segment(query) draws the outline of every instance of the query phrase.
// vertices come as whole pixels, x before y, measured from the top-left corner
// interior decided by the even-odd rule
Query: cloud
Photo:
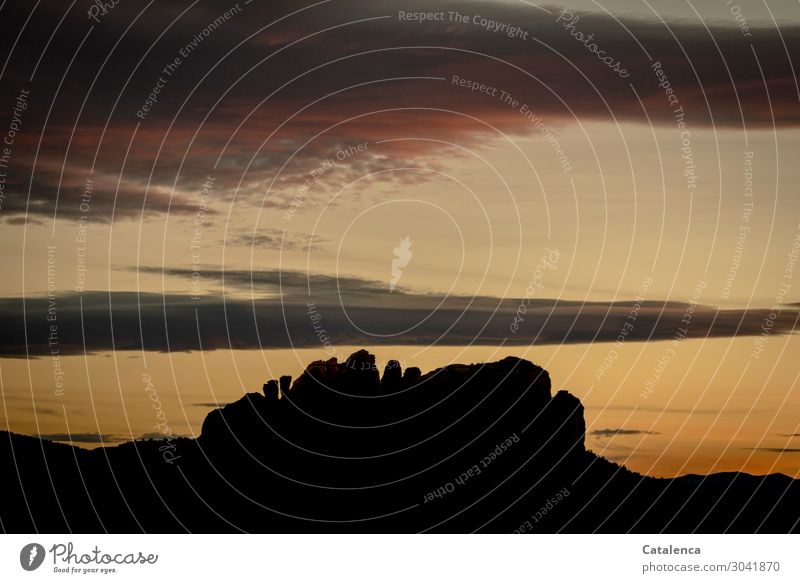
[[[39,415],[45,416],[46,415],[57,415],[61,412],[59,412],[54,409],[50,408],[36,407],[35,410],[36,414]]]
[[[430,3],[414,0],[329,2],[314,6],[281,1],[248,4],[208,35],[200,34],[225,11],[217,5],[186,7],[182,2],[163,2],[156,11],[121,3],[94,28],[83,11],[67,11],[57,4],[37,8],[9,59],[0,93],[0,113],[8,117],[22,88],[33,87],[13,149],[3,210],[7,214],[75,219],[79,215],[88,179],[93,181],[92,220],[196,213],[196,197],[206,176],[214,173],[219,197],[269,207],[285,202],[323,161],[334,158],[338,169],[320,180],[331,188],[368,173],[398,166],[435,167],[443,154],[439,139],[473,147],[505,134],[528,135],[537,131],[518,109],[493,96],[453,83],[454,75],[504,91],[554,127],[590,120],[622,121],[675,125],[674,110],[652,65],[659,63],[693,127],[796,127],[800,122],[797,79],[789,55],[800,53],[800,26],[782,24],[780,28],[752,27],[752,38],[743,39],[738,27],[581,13],[577,29],[625,66],[630,76],[622,79],[557,21],[560,9],[519,3],[463,0],[441,2],[436,9],[468,15],[468,22],[409,22],[399,18],[399,12],[431,11]],[[15,38],[30,13],[22,2],[5,7],[0,35]],[[482,19],[521,27],[528,38],[511,38],[482,24]],[[160,77],[167,81],[144,119],[138,115]],[[338,161],[336,153],[361,142],[370,144],[367,152]],[[386,174],[380,180],[425,180],[425,174]],[[179,69],[165,77],[164,68],[180,57]],[[203,40],[187,53],[187,43],[200,35]],[[412,136],[423,139],[412,141],[392,140]],[[48,58],[38,60],[46,46]]]
[[[607,437],[609,438],[619,436],[650,435],[660,435],[660,433],[646,430],[615,428],[606,428],[604,429],[598,429],[590,431],[589,435],[600,437]]]
[[[307,252],[317,250],[330,240],[317,236],[308,234],[288,232],[277,229],[261,228],[257,234],[244,234],[230,237],[221,243],[232,246],[253,247],[260,249],[270,249],[286,251],[298,251]]]
[[[800,448],[790,448],[768,447],[760,447],[756,448],[744,448],[746,449],[750,449],[754,451],[766,452],[767,453],[787,454],[800,453]]]
[[[262,270],[234,270],[209,270],[202,274],[204,282],[214,285],[220,285],[224,282],[226,286],[235,286],[242,290],[253,291],[257,297],[267,297],[279,292],[290,298],[301,299],[305,290],[314,290],[315,295],[332,299],[341,294],[369,294],[377,296],[388,289],[387,283],[356,276],[338,276],[289,270],[272,269]],[[182,268],[142,266],[127,268],[132,271],[190,279],[193,275],[193,270]],[[401,288],[396,288],[398,296],[406,292]]]
[[[45,223],[42,220],[35,217],[17,216],[12,216],[6,218],[4,222],[10,225],[40,225]]]
[[[416,293],[406,290],[389,293],[388,284],[361,278],[269,270],[260,272],[225,272],[225,295],[221,290],[222,274],[203,282],[208,295],[107,292],[70,293],[57,295],[58,343],[50,344],[47,298],[39,297],[26,298],[0,298],[0,318],[4,323],[4,333],[0,337],[0,355],[8,357],[43,356],[55,350],[61,355],[114,350],[184,351],[225,349],[316,348],[323,350],[340,345],[435,345],[446,346],[485,345],[526,346],[537,344],[615,342],[630,312],[631,302],[582,302],[551,299],[526,300]],[[772,310],[768,308],[722,310],[712,306],[695,306],[685,338],[760,336]],[[641,304],[636,323],[625,341],[673,340],[678,330],[684,330],[687,304],[649,300]],[[771,336],[794,334],[800,311],[786,307],[771,326]],[[187,278],[187,288],[192,274],[187,270],[171,269],[167,273]]]

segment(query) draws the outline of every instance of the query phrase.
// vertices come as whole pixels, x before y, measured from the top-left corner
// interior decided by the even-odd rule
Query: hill
[[[267,381],[262,390],[209,413],[197,439],[148,440],[89,450],[1,431],[0,462],[5,469],[0,523],[6,532],[671,532],[796,532],[800,518],[800,483],[782,475],[721,474],[663,479],[641,476],[584,449],[585,425],[581,401],[564,390],[552,395],[549,373],[528,361],[511,357],[492,363],[447,366],[425,374],[391,360],[381,376],[372,355],[362,349],[340,364],[335,359],[312,362],[300,377]]]

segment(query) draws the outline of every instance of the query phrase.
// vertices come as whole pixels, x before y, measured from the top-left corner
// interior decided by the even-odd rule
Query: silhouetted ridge
[[[689,476],[668,480],[642,477],[586,451],[583,407],[578,398],[561,389],[553,397],[548,372],[526,360],[510,357],[493,363],[453,364],[422,374],[415,366],[403,371],[399,361],[388,361],[381,375],[373,355],[361,349],[340,364],[335,358],[311,362],[293,383],[289,375],[266,381],[261,390],[208,413],[199,438],[136,442],[90,451],[3,432],[0,453],[6,468],[17,468],[19,479],[6,478],[7,493],[0,501],[0,519],[8,531],[212,532],[227,531],[279,532],[294,531],[344,532],[493,531],[501,532],[754,531],[787,532],[797,529],[799,484],[786,476],[753,477],[740,474]]]

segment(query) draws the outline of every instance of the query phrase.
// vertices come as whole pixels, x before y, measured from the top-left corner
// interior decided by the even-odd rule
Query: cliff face
[[[527,361],[510,357],[494,363],[447,366],[424,374],[391,360],[380,375],[373,356],[362,349],[341,363],[334,359],[312,362],[294,382],[287,376],[265,382],[262,393],[252,393],[207,415],[199,439],[180,439],[167,446],[157,441],[136,442],[91,451],[0,432],[0,464],[17,473],[17,479],[7,480],[0,504],[1,525],[10,532],[237,532],[421,532],[557,532],[694,532],[789,532],[800,522],[800,485],[786,476],[761,478],[736,474],[663,480],[639,476],[584,450],[585,423],[581,401],[564,390],[552,395],[549,373]]]

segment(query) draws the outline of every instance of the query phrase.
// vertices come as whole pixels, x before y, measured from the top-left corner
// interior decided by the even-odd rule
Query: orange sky
[[[29,72],[30,62],[12,60],[0,98],[12,109],[21,87],[35,87],[12,145],[0,214],[0,308],[9,329],[0,353],[4,427],[24,434],[85,434],[76,444],[97,446],[97,434],[116,442],[155,431],[152,401],[143,390],[144,376],[156,386],[164,414],[175,434],[196,435],[212,403],[226,403],[326,354],[323,344],[300,338],[296,348],[275,339],[286,328],[293,343],[309,321],[281,311],[283,303],[304,303],[304,277],[308,276],[308,296],[342,306],[351,328],[335,325],[324,310],[337,355],[354,351],[354,339],[374,340],[379,361],[397,358],[424,371],[451,363],[523,356],[549,369],[556,388],[568,388],[586,404],[587,447],[642,474],[671,475],[739,470],[800,474],[796,336],[783,334],[797,326],[796,255],[800,252],[800,97],[792,55],[800,43],[797,8],[740,2],[757,34],[749,37],[720,3],[698,14],[655,2],[654,11],[627,2],[607,2],[614,17],[578,0],[567,5],[632,75],[620,79],[557,23],[559,9],[541,8],[535,12],[508,1],[464,4],[530,30],[533,42],[494,35],[478,27],[414,25],[397,20],[393,4],[356,2],[288,20],[274,31],[255,28],[283,8],[283,3],[246,9],[265,11],[257,17],[235,16],[188,59],[164,86],[164,95],[145,119],[133,117],[163,67],[214,14],[191,14],[135,64],[112,48],[119,37],[110,20],[79,52],[61,90],[47,85],[63,68],[57,54]],[[505,300],[511,307],[533,289],[533,299],[566,301],[552,311],[566,318],[584,313],[583,302],[620,307],[639,298],[657,303],[694,304],[723,311],[712,337],[670,341],[658,317],[633,338],[615,346],[620,324],[614,319],[575,331],[568,345],[548,338],[527,346],[532,317],[515,344],[435,341],[425,324],[431,303]],[[188,306],[256,299],[276,310],[265,317],[270,349],[260,349],[234,322],[225,332],[198,315],[200,335],[215,350],[163,353],[167,340],[136,350],[159,332],[136,328],[143,311],[134,293],[167,294]],[[100,314],[92,317],[88,337],[99,342],[85,356],[78,341],[88,330],[65,330],[68,310],[100,291],[114,305],[114,321]],[[31,307],[49,293],[62,342],[63,387],[57,387],[52,356],[42,353],[46,316]],[[132,45],[154,42],[150,14],[123,41]],[[98,55],[109,55],[109,65],[91,88],[80,73],[99,67]],[[22,49],[48,41],[34,30],[22,36]],[[197,333],[189,317],[173,338],[183,340]],[[414,329],[386,338],[375,331],[401,324]],[[396,248],[408,236],[407,259],[398,265]],[[60,54],[71,55],[71,38],[56,41]],[[376,308],[407,302],[408,313]],[[352,14],[375,17],[369,24],[353,24]],[[74,95],[87,96],[87,109],[77,109]],[[542,267],[542,258],[557,253],[558,261]],[[114,342],[101,334],[114,323]]]

